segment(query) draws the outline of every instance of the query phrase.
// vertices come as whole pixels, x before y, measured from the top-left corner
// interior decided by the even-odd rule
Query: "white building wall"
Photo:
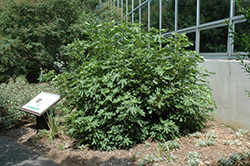
[[[209,84],[212,89],[213,97],[218,107],[216,110],[215,119],[219,122],[223,123],[228,124],[236,128],[241,128],[250,129],[250,99],[247,94],[245,90],[250,90],[250,76],[243,70],[241,65],[239,65],[239,61],[233,60],[206,59],[202,65],[210,71],[216,73],[208,78]]]

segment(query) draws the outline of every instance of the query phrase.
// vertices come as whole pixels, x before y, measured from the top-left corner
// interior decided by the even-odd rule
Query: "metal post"
[[[126,15],[129,15],[128,14],[128,0],[126,0]],[[128,21],[128,16],[126,18],[127,23]]]
[[[139,9],[139,23],[141,23],[141,7]],[[139,0],[139,5],[141,6],[141,0]]]
[[[148,1],[148,32],[150,28],[150,1]]]
[[[159,30],[162,30],[162,0],[159,0]]]
[[[46,113],[39,117],[40,116],[36,116],[36,128],[39,129],[47,129],[48,130],[49,129],[48,122],[48,116],[47,111]]]
[[[132,0],[132,24],[134,24],[134,0]]]
[[[121,0],[121,18],[123,18],[123,0]]]
[[[235,6],[234,0],[230,0],[230,11],[229,16],[230,14],[229,19],[228,35],[227,52],[229,57],[232,56],[233,52],[233,47],[235,46],[231,43],[233,43],[233,39],[230,37],[231,35],[232,30],[230,28],[231,25],[234,31],[234,27],[235,28],[233,23],[232,20],[233,16],[234,4]]]
[[[175,0],[175,33],[178,29],[178,0]]]
[[[196,18],[196,39],[195,46],[195,50],[198,54],[200,51],[200,31],[198,27],[200,24],[200,0],[197,0],[197,11],[196,15],[197,13]]]

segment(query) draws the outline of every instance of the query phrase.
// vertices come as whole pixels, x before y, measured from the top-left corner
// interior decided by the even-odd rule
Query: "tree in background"
[[[85,21],[92,22],[99,22],[115,18],[115,14],[108,10],[102,11],[98,8],[99,0],[39,0],[35,1],[25,0],[13,0],[8,3],[4,0],[0,2],[0,76],[0,82],[4,82],[11,76],[25,75],[29,82],[33,82],[37,80],[42,69],[54,70],[57,73],[59,73],[67,68],[69,62],[72,61],[69,57],[64,55],[60,50],[61,47],[73,42],[76,38],[83,39],[87,37],[81,33],[85,27],[84,24]],[[107,5],[105,9],[109,8]]]

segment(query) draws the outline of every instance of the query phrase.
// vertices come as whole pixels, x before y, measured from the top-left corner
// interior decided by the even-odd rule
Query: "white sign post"
[[[22,107],[20,110],[36,115],[36,119],[37,127],[40,128],[44,128],[48,129],[47,118],[47,116],[46,111],[60,100],[60,95],[58,94],[47,92],[42,92],[34,98]],[[42,115],[44,115],[45,113],[45,116]]]

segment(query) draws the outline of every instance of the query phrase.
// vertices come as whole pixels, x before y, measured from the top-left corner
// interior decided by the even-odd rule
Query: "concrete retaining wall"
[[[210,86],[212,89],[213,97],[218,107],[216,111],[215,118],[218,121],[223,123],[228,124],[236,128],[241,128],[250,129],[250,99],[247,94],[245,90],[250,90],[250,75],[247,75],[239,64],[239,62],[235,60],[226,60],[210,59],[206,59],[202,65],[210,71],[216,73],[216,74],[209,77],[208,79]]]

